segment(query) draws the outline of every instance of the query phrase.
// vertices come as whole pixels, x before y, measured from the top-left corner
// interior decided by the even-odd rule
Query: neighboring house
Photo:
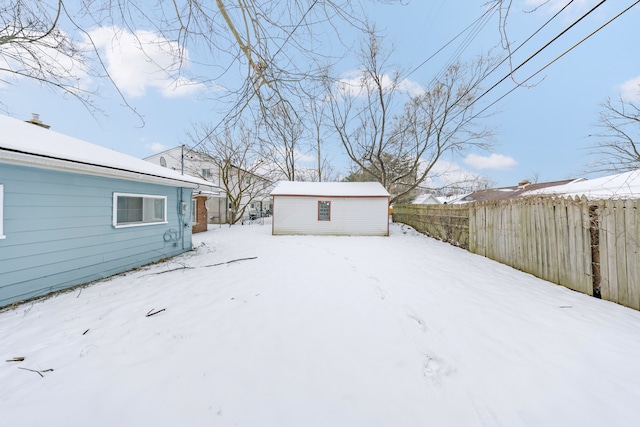
[[[36,125],[0,115],[0,307],[102,278],[191,250],[192,195],[207,194],[217,190],[210,183],[95,145],[63,135]]]
[[[388,213],[390,196],[383,186],[376,182],[280,182],[271,193],[273,200],[273,209],[272,234],[277,235],[370,235],[389,236],[389,217]]]
[[[437,197],[432,194],[423,194],[418,196],[410,203],[415,204],[441,204],[441,202]]]
[[[579,197],[584,196],[590,199],[618,199],[622,198],[631,199],[635,199],[640,198],[640,170],[627,172],[594,179],[575,181],[563,185],[540,189],[530,193],[533,195],[541,194],[550,195],[557,195],[571,197]]]
[[[228,199],[229,195],[224,193],[224,186],[220,176],[220,168],[209,155],[184,147],[178,146],[145,158],[144,160],[173,170],[197,176],[210,182],[222,190],[221,194],[208,196],[205,201],[208,214],[208,222],[214,224],[228,223],[230,220],[232,207]],[[250,218],[270,213],[272,209],[269,191],[272,185],[271,181],[246,171],[239,174],[230,174],[244,176],[248,179],[253,179],[260,188],[252,192],[247,191],[240,200],[241,208],[246,206],[245,217]],[[234,183],[230,183],[232,188],[238,187]]]
[[[477,201],[479,202],[488,201],[493,201],[510,199],[534,194],[535,190],[545,189],[582,181],[585,179],[583,177],[578,179],[572,179],[541,183],[531,183],[528,181],[522,181],[516,186],[505,187],[490,189],[478,190],[467,195],[451,203],[465,203]]]

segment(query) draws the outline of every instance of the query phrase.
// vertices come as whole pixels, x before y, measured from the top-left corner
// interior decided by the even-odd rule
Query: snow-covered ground
[[[197,250],[180,257],[44,300],[0,312],[0,424],[8,426],[355,426],[637,426],[640,397],[640,312],[579,294],[419,234],[404,225],[392,224],[390,237],[352,237],[270,236],[270,225],[251,225],[215,228],[194,237]],[[22,362],[4,362],[22,356]]]

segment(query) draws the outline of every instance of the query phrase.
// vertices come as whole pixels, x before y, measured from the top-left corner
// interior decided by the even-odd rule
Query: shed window
[[[318,204],[318,220],[321,221],[330,221],[331,217],[331,202],[329,201],[319,201]]]
[[[3,194],[3,184],[0,184],[0,239],[4,239],[5,237],[3,233],[3,209],[4,203]]]
[[[167,196],[145,195],[118,193],[114,193],[113,210],[113,225],[118,228],[123,227],[138,226],[162,223],[167,223]]]
[[[196,199],[192,199],[191,210],[191,223],[193,224],[197,224],[197,201]]]

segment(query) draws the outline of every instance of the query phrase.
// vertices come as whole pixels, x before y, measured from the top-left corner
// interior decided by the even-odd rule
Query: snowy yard
[[[0,418],[5,426],[324,426],[637,426],[640,397],[640,312],[582,295],[421,235],[404,226],[392,224],[390,237],[350,237],[270,236],[270,225],[217,226],[193,238],[197,251],[81,289],[0,312]]]

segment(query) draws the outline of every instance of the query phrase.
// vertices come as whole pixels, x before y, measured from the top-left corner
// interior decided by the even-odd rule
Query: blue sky
[[[455,170],[486,176],[500,186],[515,185],[519,180],[536,176],[542,182],[588,175],[590,137],[597,120],[598,104],[608,98],[640,99],[640,59],[637,42],[640,38],[640,5],[637,5],[529,81],[490,107],[495,113],[484,122],[495,131],[495,146],[489,151],[469,152],[458,158],[446,159]],[[138,117],[125,107],[113,88],[104,82],[86,81],[88,87],[100,87],[101,95],[94,100],[108,114],[94,116],[77,101],[56,91],[22,79],[16,81],[1,75],[5,82],[0,84],[0,95],[5,113],[26,120],[35,112],[56,131],[142,158],[164,149],[190,142],[186,135],[194,123],[219,121],[223,117],[225,105],[215,101],[225,84],[188,85],[172,90],[175,85],[150,68],[138,51],[125,40],[118,55],[105,55],[110,72],[129,102],[144,119],[144,127]],[[366,12],[385,36],[385,45],[393,49],[391,60],[412,84],[423,87],[452,59],[467,60],[490,51],[503,55],[496,14],[471,37],[468,32],[429,60],[425,61],[483,14],[485,0],[459,2],[410,0],[407,5],[366,5]],[[523,81],[635,1],[608,1],[516,72],[514,80]],[[514,0],[506,31],[513,46],[517,46],[549,19],[553,13],[570,1]],[[556,19],[513,55],[513,65],[519,64],[599,2],[594,0],[581,0],[574,2]],[[516,86],[509,77],[477,103],[477,109],[485,108]],[[347,76],[358,67],[350,55],[334,67],[337,73]],[[106,47],[111,36],[108,29],[92,28],[94,38]],[[509,72],[506,63],[485,82],[487,89]],[[338,168],[347,169],[337,144],[333,158]],[[343,38],[357,44],[353,31],[345,28]],[[162,51],[157,51],[155,59],[162,62]],[[156,35],[147,32],[150,42]],[[189,52],[191,59],[197,62],[198,58]]]

